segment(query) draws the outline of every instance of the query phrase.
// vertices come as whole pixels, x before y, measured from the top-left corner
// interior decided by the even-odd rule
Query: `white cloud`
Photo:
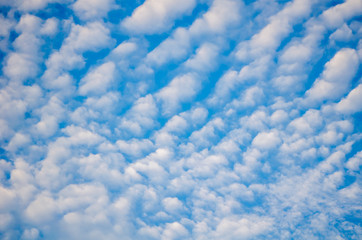
[[[30,14],[26,14],[22,16],[19,22],[15,28],[18,32],[24,32],[35,33],[40,30],[40,25],[42,21],[40,18]]]
[[[6,148],[8,151],[13,152],[17,151],[17,150],[25,145],[28,145],[31,141],[30,137],[27,135],[22,134],[20,133],[16,133],[12,138]]]
[[[80,84],[79,91],[81,95],[86,95],[90,94],[97,95],[104,94],[112,83],[112,82],[114,78],[115,68],[115,64],[112,62],[106,62],[87,74],[82,80],[81,78]]]
[[[64,40],[60,50],[55,52],[50,55],[45,64],[46,64],[47,68],[42,77],[46,85],[53,85],[51,82],[57,79],[61,76],[68,75],[63,71],[79,68],[84,66],[84,60],[81,54],[86,51],[98,51],[104,48],[110,47],[114,42],[110,36],[110,30],[101,23],[99,22],[92,22],[83,26],[74,24],[71,25],[71,30],[67,38]],[[66,84],[55,84],[58,86],[64,86],[65,89],[70,86]],[[63,82],[60,79],[59,82]]]
[[[266,112],[261,110],[258,110],[254,112],[249,116],[242,117],[240,120],[240,124],[243,128],[252,130],[261,131],[267,129],[267,116]]]
[[[190,53],[190,49],[195,41],[204,40],[206,35],[220,34],[221,36],[228,30],[236,25],[239,25],[240,19],[240,12],[241,6],[240,2],[233,0],[221,1],[217,0],[212,2],[212,4],[208,11],[199,18],[195,20],[189,28],[184,28],[180,27],[173,31],[172,35],[165,40],[147,55],[146,62],[152,65],[160,66],[170,61],[176,61],[185,58]],[[203,50],[199,53],[198,62],[202,61],[200,54],[204,55],[208,52],[213,58],[215,55],[214,51],[209,51],[213,49],[208,49],[212,45],[207,44],[203,46]],[[219,38],[211,38],[216,40],[217,43]],[[193,62],[196,61],[194,58]]]
[[[306,95],[305,104],[310,105],[314,105],[321,102],[325,100],[337,100],[341,97],[347,92],[350,87],[350,83],[356,73],[358,69],[359,64],[359,60],[356,51],[352,49],[343,49],[336,53],[334,57],[330,61],[325,64],[325,68],[323,72],[321,77],[315,81],[311,89],[308,90],[305,95]]]
[[[325,22],[327,26],[331,28],[340,26],[347,20],[354,16],[356,16],[362,13],[362,4],[360,0],[348,0],[340,4],[339,4],[331,8],[330,8],[323,12],[322,17],[323,21]]]
[[[21,239],[24,240],[34,240],[39,238],[39,230],[35,228],[30,228],[32,229],[25,229],[24,233],[22,235]]]
[[[346,114],[351,114],[362,111],[362,105],[360,104],[362,101],[362,84],[359,84],[356,88],[350,91],[349,94],[338,103],[335,105],[335,109],[339,112]]]
[[[195,131],[191,134],[190,139],[192,143],[198,146],[202,146],[204,147],[212,145],[213,141],[215,141],[218,137],[217,132],[221,130],[226,126],[221,118],[215,118],[210,121],[206,124],[199,130]]]
[[[137,136],[141,135],[146,131],[155,126],[156,123],[155,119],[158,113],[158,108],[154,100],[153,96],[149,94],[149,95],[138,99],[133,105],[130,110],[129,109],[122,120],[119,127]]]
[[[176,214],[183,210],[183,206],[182,202],[179,199],[175,198],[169,197],[162,200],[162,203],[166,211],[172,214]]]
[[[162,165],[156,161],[152,159],[148,158],[138,161],[133,164],[131,168],[132,168],[146,177],[150,184],[156,186],[163,183],[163,182],[168,181],[168,173]]]
[[[157,239],[269,239],[358,238],[361,228],[347,216],[354,216],[360,204],[361,187],[358,176],[361,165],[361,153],[357,149],[361,137],[357,112],[361,111],[361,83],[358,77],[362,42],[358,38],[361,33],[357,17],[359,2],[351,0],[336,4],[313,0],[276,1],[272,0],[243,1],[231,0],[207,0],[182,2],[147,0],[116,6],[114,1],[68,1],[46,0],[10,3],[0,0],[4,10],[5,26],[0,26],[4,76],[0,78],[0,235],[6,239],[35,239],[39,238],[66,239]],[[139,12],[161,12],[166,9],[150,7],[164,6],[172,11],[140,17]],[[141,3],[131,17],[121,20],[135,6]],[[139,33],[130,22],[137,20]],[[324,84],[331,86],[331,91],[324,91]],[[185,17],[197,4],[193,15]],[[313,76],[320,74],[313,86]],[[119,20],[124,30],[119,32]]]
[[[9,47],[9,38],[11,30],[13,29],[15,24],[16,24],[14,20],[6,18],[5,17],[1,15],[0,17],[0,21],[2,22],[0,29],[0,34],[1,38],[0,43],[0,50],[4,52],[8,51]]]
[[[129,41],[125,41],[120,44],[115,48],[112,50],[111,55],[116,56],[120,58],[124,58],[129,56],[137,50],[138,50],[138,46],[137,43]]]
[[[306,150],[311,148],[313,146],[314,142],[312,138],[299,138],[295,139],[291,138],[286,138],[284,143],[280,146],[281,153],[286,154],[290,154],[294,156]]]
[[[15,203],[16,196],[14,192],[13,191],[2,186],[0,186],[0,190],[2,198],[1,197],[0,204],[0,208],[2,212],[6,210],[7,209],[12,209]]]
[[[213,69],[217,61],[218,51],[219,50],[217,46],[213,44],[207,43],[205,43],[196,50],[196,54],[191,58],[190,58],[185,62],[185,66],[189,69],[201,72],[207,72]]]
[[[288,119],[289,118],[288,113],[283,110],[276,110],[270,117],[271,123],[274,124],[280,124],[286,122]]]
[[[156,94],[156,98],[162,102],[163,114],[166,115],[170,115],[176,112],[180,108],[180,104],[191,101],[194,96],[195,96],[200,88],[201,80],[197,79],[197,75],[190,73],[184,75],[178,76],[171,80],[171,82],[167,86],[163,88]]]
[[[48,19],[47,19],[42,26],[41,30],[40,28],[40,33],[44,35],[53,36],[58,32],[59,20],[57,18],[53,17]]]
[[[186,228],[181,224],[177,222],[172,222],[174,223],[167,223],[164,231],[161,238],[162,240],[173,239],[183,239],[187,238],[189,233],[188,232]]]
[[[58,193],[59,196],[57,200],[57,207],[59,211],[72,212],[76,211],[80,209],[86,208],[91,205],[103,205],[108,201],[107,196],[107,192],[103,185],[97,184],[70,184],[63,189]]]
[[[38,66],[36,62],[34,62],[34,59],[24,54],[14,53],[12,54],[11,54],[7,60],[7,63],[3,70],[8,77],[15,80],[22,81],[30,77],[34,77],[37,75],[38,71]]]
[[[239,72],[232,70],[227,71],[217,82],[215,88],[215,92],[207,102],[213,105],[219,106],[223,104],[229,100],[230,94],[238,91],[243,83],[249,83],[254,81],[263,80],[271,62],[270,56],[266,55],[266,56],[261,57],[254,61],[249,64],[250,65],[243,66]]]
[[[120,99],[119,93],[110,91],[109,92],[99,97],[88,97],[85,102],[85,104],[88,108],[89,111],[95,111],[92,113],[94,113],[100,117],[98,113],[101,113],[103,118],[111,116],[112,112],[116,109],[116,106]]]
[[[223,219],[218,225],[215,232],[215,238],[232,239],[249,239],[254,238],[266,232],[271,231],[274,223],[272,218],[264,218],[256,216],[249,216],[244,218],[239,219],[235,218],[227,218]]]
[[[260,133],[253,139],[252,144],[258,148],[269,150],[267,149],[272,149],[279,145],[281,142],[278,132],[275,130],[273,130],[269,132],[262,132]]]
[[[9,35],[10,31],[10,29],[12,29],[13,28],[15,24],[11,19],[5,18],[5,17],[1,15],[0,18],[3,24],[1,25],[0,30],[0,36],[3,36],[4,37]]]
[[[120,154],[111,154],[107,155],[95,154],[97,155],[92,154],[88,156],[81,158],[73,158],[71,163],[77,166],[77,171],[81,177],[85,179],[94,180],[98,182],[106,184],[108,186],[118,186],[122,185],[123,176],[119,170],[124,163],[124,157]]]
[[[53,116],[45,115],[35,126],[36,132],[40,134],[41,136],[48,137],[52,136],[56,131],[58,128],[58,123],[57,118]]]
[[[210,8],[202,17],[198,19],[191,25],[190,29],[190,33],[195,36],[201,36],[205,34],[207,35],[211,33],[217,33],[221,34],[225,32],[232,27],[239,24],[241,20],[241,9],[242,5],[239,1],[231,0],[214,0]]]
[[[346,167],[350,170],[354,171],[358,171],[360,168],[362,164],[362,151],[361,151],[357,153],[351,158],[350,158],[346,164]]]
[[[187,116],[189,115],[187,113],[183,114],[186,116],[184,117],[189,117],[190,121],[192,122],[192,124],[196,125],[204,123],[208,115],[208,110],[206,108],[200,107],[198,107],[193,109],[188,113],[191,115]]]
[[[176,60],[185,57],[189,50],[190,44],[190,38],[189,34],[187,30],[183,28],[177,28],[170,37],[165,40],[147,55],[146,62],[152,65],[154,64],[159,66],[164,64],[169,61]]]
[[[137,139],[132,139],[128,141],[120,140],[119,139],[116,143],[121,152],[131,156],[138,157],[142,156],[143,155],[148,152],[150,152],[153,148],[153,144],[150,140],[146,139],[139,140]]]
[[[338,28],[335,32],[331,34],[329,38],[333,41],[345,41],[345,42],[349,41],[352,37],[352,31],[345,23],[342,27]]]
[[[322,142],[322,144],[327,145],[333,145],[339,142],[343,139],[344,135],[333,130],[329,130],[329,131],[324,132],[320,134],[320,135],[316,137],[317,139],[318,140]]]
[[[188,125],[187,121],[183,118],[177,115],[178,116],[173,116],[165,125],[165,130],[172,132],[184,132]]]
[[[220,104],[221,101],[225,101],[224,99],[228,97],[229,97],[230,91],[234,89],[238,83],[239,81],[238,77],[238,73],[237,71],[229,70],[220,78],[216,84],[214,96],[209,100],[210,103],[214,105],[215,104]]]
[[[99,18],[106,16],[111,9],[115,6],[114,0],[90,0],[92,1],[86,0],[77,0],[72,6],[72,8],[75,12],[78,17],[83,20],[89,20]]]
[[[98,135],[98,134],[78,126],[71,125],[61,130],[69,136],[67,143],[69,144],[80,145],[86,145],[91,146],[101,142],[102,138],[102,137]]]
[[[28,221],[34,223],[32,224],[40,225],[45,224],[49,222],[54,220],[59,210],[56,202],[49,192],[44,192],[40,194],[29,204],[25,211],[25,216]]]
[[[312,134],[316,132],[322,125],[323,121],[323,119],[319,111],[317,110],[311,109],[306,112],[302,117],[296,118],[292,121],[290,122],[288,127],[289,127],[296,130],[295,131],[301,135]]]
[[[97,51],[105,47],[109,47],[113,42],[110,36],[110,30],[106,27],[100,22],[92,22],[85,25],[85,26],[73,24],[71,31],[68,37],[64,41],[65,46],[78,52],[81,52],[89,50],[92,51]]]
[[[270,22],[258,33],[254,35],[250,41],[245,41],[239,44],[238,49],[236,53],[237,58],[242,61],[246,61],[257,58],[264,54],[269,54],[273,53],[280,44],[283,39],[292,31],[292,26],[299,22],[310,14],[313,1],[296,0],[286,4],[286,6],[278,13],[274,16],[270,18]]]
[[[27,12],[40,10],[45,8],[49,3],[57,3],[66,4],[71,2],[74,0],[26,0],[28,1],[20,0],[14,0],[12,4],[14,5],[21,11]]]
[[[184,15],[191,13],[191,12],[195,6],[195,0],[185,0],[181,2],[176,1],[172,0],[146,0],[143,4],[134,10],[131,17],[126,18],[121,25],[131,33],[142,34],[147,34],[160,33],[167,30],[173,26],[173,22]]]
[[[264,95],[263,90],[259,87],[258,86],[254,86],[249,88],[244,91],[241,98],[239,99],[233,100],[231,104],[233,107],[233,109],[243,107],[251,107],[261,103],[262,99],[263,101]]]
[[[16,51],[8,55],[7,59],[6,64],[3,69],[5,75],[14,81],[23,81],[29,78],[34,78],[37,74],[39,69],[38,64],[41,59],[39,53],[39,49],[42,43],[41,39],[37,36],[39,32],[41,26],[42,20],[34,15],[25,14],[27,15],[22,16],[19,22],[15,28],[18,32],[22,33],[15,39],[16,40],[12,43],[15,50]]]

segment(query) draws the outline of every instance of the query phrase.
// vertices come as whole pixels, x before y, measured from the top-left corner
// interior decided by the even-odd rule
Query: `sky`
[[[0,239],[75,239],[122,239],[158,239],[162,240],[185,239],[209,240],[278,239],[361,239],[362,233],[362,77],[362,0],[99,0],[0,0]]]

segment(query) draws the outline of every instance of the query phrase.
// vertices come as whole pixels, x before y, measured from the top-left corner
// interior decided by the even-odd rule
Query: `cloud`
[[[64,41],[60,49],[51,54],[45,63],[47,68],[42,77],[46,85],[53,85],[51,82],[60,77],[63,78],[69,78],[67,74],[63,71],[84,67],[84,60],[81,54],[87,51],[98,51],[104,48],[110,47],[113,43],[113,42],[110,36],[110,30],[104,26],[99,22],[91,22],[84,26],[73,24],[71,26],[71,30],[68,37]],[[69,81],[69,84],[56,84],[57,87],[63,88],[69,88],[71,84]],[[58,82],[64,82],[63,79]]]
[[[323,119],[319,111],[317,110],[312,109],[307,111],[304,115],[300,117],[295,119],[289,123],[289,127],[290,127],[300,134],[304,135],[305,134],[310,134],[314,133],[321,127],[323,123]]]
[[[217,227],[215,235],[217,237],[222,237],[226,239],[232,239],[236,238],[245,239],[249,239],[257,236],[266,231],[270,231],[273,224],[272,219],[264,218],[266,219],[250,216],[252,217],[240,219],[223,219]]]
[[[135,139],[131,139],[131,140],[127,142],[122,140],[118,140],[116,143],[121,152],[126,154],[127,155],[139,157],[143,155],[145,151],[146,152],[149,152],[153,147],[153,146],[152,142],[146,139],[140,140]]]
[[[177,222],[172,222],[174,223],[168,223],[166,226],[166,228],[163,233],[161,239],[181,239],[187,237],[188,237],[188,232],[186,228],[181,224]]]
[[[211,70],[216,64],[216,59],[218,55],[218,47],[213,44],[205,43],[200,48],[196,50],[196,54],[191,58],[190,58],[185,62],[185,66],[189,69],[202,72],[206,71],[206,72]]]
[[[156,94],[156,98],[160,100],[162,104],[163,112],[164,115],[170,115],[176,112],[180,108],[180,104],[191,101],[198,91],[201,85],[201,81],[197,79],[197,75],[191,73],[187,73],[187,74],[175,77],[168,85],[163,88]]]
[[[362,84],[359,84],[356,88],[349,92],[349,94],[338,103],[335,105],[335,109],[339,112],[346,114],[350,114],[362,111],[362,107],[360,106],[359,102],[361,102],[362,90]]]
[[[91,94],[101,94],[106,92],[109,87],[112,83],[114,76],[115,68],[115,64],[112,62],[107,62],[98,67],[91,72],[85,77],[81,80],[79,90],[80,94],[84,95]]]
[[[142,135],[145,131],[155,126],[156,122],[155,119],[158,113],[158,108],[152,95],[150,94],[146,96],[138,99],[134,104],[131,109],[127,111],[124,118],[121,121],[121,128],[134,134],[138,136]]]
[[[232,0],[222,1],[217,0],[212,2],[212,4],[208,11],[200,17],[195,20],[189,28],[185,28],[181,27],[177,28],[173,31],[171,36],[166,39],[148,54],[146,60],[149,64],[153,65],[160,66],[169,61],[176,61],[185,58],[189,53],[194,41],[205,41],[207,35],[217,35],[221,36],[225,33],[226,29],[231,29],[236,26],[241,19],[240,15],[241,7],[242,9],[240,2]],[[219,49],[215,46],[209,45],[212,43],[207,43],[198,51],[202,51],[197,55],[204,54],[207,52],[213,56],[215,55],[214,51]],[[220,44],[219,38],[214,36],[210,38]]]
[[[186,56],[190,45],[190,37],[187,31],[183,28],[177,28],[173,34],[159,45],[147,55],[146,62],[149,62],[151,64],[162,65],[167,62],[171,60],[177,60]]]
[[[322,18],[328,27],[336,27],[342,25],[344,22],[352,17],[357,15],[361,13],[361,10],[362,4],[360,1],[356,0],[348,0],[341,4],[339,4],[333,7],[328,9],[322,14]]]
[[[67,4],[68,3],[72,1],[73,0],[31,0],[27,1],[19,0],[14,0],[16,1],[12,1],[9,5],[9,3],[5,4],[10,6],[18,8],[20,11],[27,12],[40,10],[45,8],[48,4],[53,3]]]
[[[240,2],[232,0],[220,1],[222,0],[214,0],[210,8],[202,17],[198,19],[192,24],[190,28],[190,32],[194,35],[200,35],[214,33],[223,33],[229,28],[236,25],[240,22],[241,18],[240,12],[243,5]]]
[[[260,133],[253,139],[252,144],[256,147],[262,149],[272,149],[279,145],[281,141],[278,135],[278,132],[273,130],[269,132],[264,132]]]
[[[274,16],[270,18],[270,22],[258,33],[253,36],[251,40],[240,43],[238,47],[239,49],[236,53],[237,58],[242,61],[247,61],[250,59],[254,59],[264,54],[268,54],[273,53],[280,44],[282,39],[284,39],[292,30],[292,26],[310,14],[313,3],[312,1],[294,1],[288,3],[283,9]]]
[[[159,1],[155,0],[146,0],[142,5],[135,9],[131,16],[125,19],[121,24],[125,29],[132,33],[139,34],[148,34],[161,33],[167,30],[172,27],[174,20],[179,18],[186,14],[190,14],[194,7],[196,2],[193,0],[186,0],[181,3],[176,2],[171,0],[163,0]]]
[[[0,54],[3,60],[0,80],[0,236],[5,239],[120,239],[195,239],[358,239],[362,232],[357,219],[360,204],[361,128],[360,118],[361,86],[360,71],[361,49],[359,15],[359,1],[349,0],[331,4],[326,1],[303,0],[281,1],[266,0],[248,1],[227,0],[175,1],[168,0],[124,1],[119,5],[116,1],[51,0],[7,2],[0,0],[0,7],[3,13],[0,17]]]
[[[84,26],[78,25],[73,24],[70,32],[68,37],[64,40],[64,44],[65,44],[64,48],[68,48],[74,50],[78,52],[89,51],[96,51],[109,46],[113,43],[110,37],[110,30],[103,25],[102,23],[98,22],[91,22]]]
[[[164,198],[162,202],[166,211],[170,213],[172,213],[176,214],[183,209],[183,205],[181,201],[176,198]]]
[[[306,92],[306,96],[305,103],[309,105],[314,105],[325,100],[337,100],[341,97],[349,90],[350,84],[358,69],[359,61],[356,51],[352,49],[343,49],[338,52],[335,55],[329,62],[325,64],[325,68],[323,72],[321,77],[315,81],[311,89]]]
[[[347,41],[351,39],[352,35],[352,31],[345,23],[343,26],[338,29],[333,33],[331,34],[329,38],[334,41]]]
[[[59,20],[57,18],[53,17],[54,18],[50,18],[45,21],[41,29],[40,28],[40,33],[44,35],[53,36],[57,33],[59,24]]]
[[[13,47],[15,48],[15,52],[9,54],[7,59],[6,64],[3,69],[4,72],[7,77],[14,81],[23,81],[28,78],[32,78],[36,76],[39,69],[38,64],[41,59],[39,55],[38,56],[38,51],[42,43],[41,39],[38,36],[42,21],[41,19],[33,15],[25,14],[27,15],[22,16],[19,22],[15,28],[20,34],[13,43]]]
[[[347,168],[350,170],[355,171],[359,170],[361,165],[362,165],[362,152],[360,152],[356,153],[352,158],[350,158],[346,164]]]
[[[72,8],[75,12],[77,16],[83,20],[90,20],[100,18],[106,16],[109,11],[115,6],[114,0],[109,0],[103,1],[95,0],[89,1],[81,0],[77,0],[74,4],[73,2]]]

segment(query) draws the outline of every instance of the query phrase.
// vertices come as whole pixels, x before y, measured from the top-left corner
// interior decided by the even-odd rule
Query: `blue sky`
[[[360,169],[362,162],[362,81],[361,77],[362,41],[362,0],[182,0],[13,0],[0,0],[0,58],[0,239],[153,239],[361,239],[362,197]]]

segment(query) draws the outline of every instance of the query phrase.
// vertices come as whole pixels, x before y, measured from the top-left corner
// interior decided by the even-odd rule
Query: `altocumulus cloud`
[[[362,180],[360,175],[362,160],[362,80],[361,76],[362,44],[362,0],[137,0],[0,0],[0,49],[1,65],[0,88],[0,239],[144,239],[359,239],[362,235]]]

